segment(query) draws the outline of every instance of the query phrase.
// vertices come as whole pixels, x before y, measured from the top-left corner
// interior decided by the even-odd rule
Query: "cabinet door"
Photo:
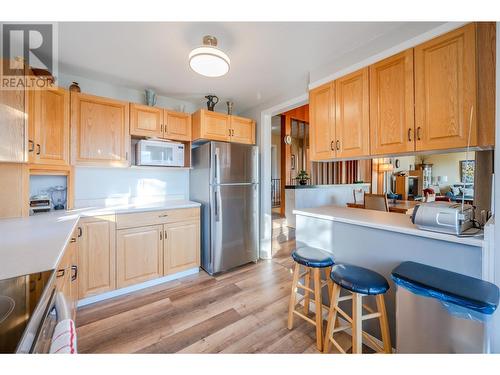
[[[30,131],[29,139],[34,143],[31,146],[30,161],[37,164],[65,165],[69,165],[69,151],[70,109],[70,96],[68,91],[60,88],[50,88],[42,90],[35,90],[30,93],[30,123],[29,127]]]
[[[466,146],[469,134],[469,127],[471,125],[470,144],[475,145],[477,141],[476,108],[474,108],[474,116],[470,125],[470,112],[476,101],[476,73],[475,30],[474,24],[470,24],[415,47],[415,75],[416,129],[417,135],[416,150],[432,150],[452,148],[462,148]]]
[[[116,289],[115,288],[115,235],[113,217],[107,217],[90,221],[81,222],[82,234],[80,239],[78,255],[79,275],[79,299]]]
[[[336,122],[335,123],[336,145],[336,156],[340,158],[345,157],[352,157],[369,155],[369,78],[368,68],[364,68],[339,79],[335,81]]]
[[[25,148],[26,127],[25,120],[26,107],[25,92],[24,88],[17,90],[0,90],[0,162],[12,162],[21,163],[26,161]],[[1,58],[0,63],[2,63]]]
[[[165,130],[164,137],[172,140],[187,141],[191,141],[191,117],[189,114],[178,112],[164,110],[164,116]]]
[[[414,91],[413,60],[413,48],[381,61],[370,66],[370,139],[372,155],[380,155],[414,151]]]
[[[165,230],[164,249],[164,274],[170,274],[191,268],[199,267],[200,263],[200,227],[199,220],[183,222],[164,225]]]
[[[117,230],[116,245],[117,250],[116,254],[117,266],[116,273],[117,277],[117,288],[121,288],[130,285],[139,283],[162,276],[163,272],[163,225],[155,225],[151,226]]]
[[[230,119],[227,115],[215,112],[205,110],[201,110],[193,114],[193,139],[203,139],[219,141],[230,141]]]
[[[255,123],[253,120],[245,118],[234,116],[230,116],[231,142],[241,143],[246,144],[255,144]]]
[[[144,105],[134,104],[130,104],[130,134],[135,136],[156,137],[163,137],[163,110],[159,108]]]
[[[127,166],[130,143],[129,130],[129,103],[77,93],[71,93],[71,114],[73,162],[77,164],[88,165]]]
[[[315,161],[331,159],[335,157],[335,115],[335,105],[334,94],[335,87],[333,83],[329,83],[321,86],[310,91],[309,96],[310,140],[311,160]]]

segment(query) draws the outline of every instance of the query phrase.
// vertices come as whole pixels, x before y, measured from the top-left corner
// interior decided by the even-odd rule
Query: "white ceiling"
[[[442,23],[422,23],[415,29],[415,24],[398,22],[258,23],[145,23],[141,22],[115,23],[59,23],[59,71],[136,89],[153,88],[159,94],[200,104],[205,101],[204,96],[209,93],[218,95],[222,102],[229,99],[235,101],[235,111],[242,112],[281,94],[293,85],[302,84],[307,87],[310,71],[330,63],[352,51],[370,45],[374,40],[392,36],[396,33],[418,34],[436,27]],[[188,53],[195,47],[201,44],[202,37],[207,34],[215,35],[219,41],[219,47],[227,53],[231,60],[231,70],[226,76],[217,78],[205,78],[191,71],[188,65]]]

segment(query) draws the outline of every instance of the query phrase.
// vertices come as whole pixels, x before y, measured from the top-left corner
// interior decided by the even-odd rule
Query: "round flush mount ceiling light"
[[[213,36],[208,35],[203,37],[203,46],[193,49],[189,55],[189,64],[192,70],[201,75],[208,77],[219,77],[224,75],[230,70],[230,59],[224,52],[217,48],[217,39]]]

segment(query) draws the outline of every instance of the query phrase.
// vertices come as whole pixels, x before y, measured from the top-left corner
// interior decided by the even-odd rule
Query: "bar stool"
[[[318,350],[322,350],[323,330],[322,305],[321,291],[324,286],[328,287],[329,294],[333,293],[333,284],[329,276],[331,270],[331,266],[335,264],[333,258],[329,253],[319,249],[310,247],[303,247],[295,250],[292,254],[292,257],[295,262],[291,294],[289,303],[288,324],[288,329],[292,329],[293,325],[294,313],[316,327],[316,337]],[[310,293],[314,293],[315,311],[315,320],[311,319],[308,315],[309,313]],[[304,297],[297,301],[296,298],[296,292],[299,288],[305,291]],[[296,306],[303,300],[304,302],[304,313],[297,311]],[[324,269],[326,281],[322,282],[320,270]],[[310,286],[311,277],[312,275],[314,286],[313,290]],[[300,278],[304,278],[304,285],[298,282]],[[300,273],[301,265],[305,268],[304,272]]]
[[[331,301],[329,311],[323,351],[328,353],[330,342],[342,353],[346,353],[339,343],[333,339],[333,334],[337,332],[344,331],[350,328],[352,329],[352,352],[362,354],[362,339],[363,337],[373,345],[378,352],[387,353],[391,353],[392,350],[388,322],[384,299],[384,294],[389,288],[387,281],[383,276],[371,270],[353,265],[337,264],[332,267],[331,274],[331,278],[334,283],[330,301]],[[382,337],[383,347],[378,344],[372,336],[362,330],[362,321],[378,318]],[[373,294],[376,299],[377,311],[362,303],[362,297]],[[352,300],[352,318],[339,307],[339,302]],[[349,324],[336,326],[338,312]],[[341,288],[350,292],[350,295],[340,297]],[[363,315],[363,309],[367,310],[369,314]]]

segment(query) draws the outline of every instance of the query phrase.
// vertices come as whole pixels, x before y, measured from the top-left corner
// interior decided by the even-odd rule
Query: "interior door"
[[[229,185],[213,186],[211,190],[211,214],[212,218],[211,237],[212,244],[211,249],[211,271],[215,273],[227,270],[232,268],[258,259],[258,227],[259,200],[258,196],[259,184],[245,184],[241,185]]]
[[[212,184],[252,183],[258,183],[258,147],[249,145],[232,143],[212,142],[211,153],[212,168],[211,175]]]

